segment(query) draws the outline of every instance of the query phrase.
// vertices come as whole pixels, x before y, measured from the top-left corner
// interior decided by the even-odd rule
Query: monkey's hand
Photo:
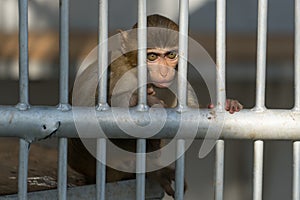
[[[232,114],[236,112],[238,112],[243,109],[243,105],[239,103],[239,101],[231,99],[226,99],[225,108],[225,110],[229,112],[231,114]],[[213,104],[209,104],[208,107],[209,108],[211,109],[215,107],[214,106]]]
[[[155,96],[151,94],[150,96],[148,93],[147,98],[147,102],[148,106],[153,107],[151,106],[160,107],[166,107],[168,106],[164,103],[165,102],[161,100]],[[137,94],[133,94],[130,98],[128,103],[130,108],[131,107],[136,106],[138,102],[138,96]]]
[[[148,84],[147,89],[147,94],[153,96],[156,94],[155,89],[154,91],[153,87]]]
[[[160,100],[160,99],[153,95],[147,95],[147,102],[148,106],[153,107],[151,106],[160,107],[167,107],[167,105],[163,102],[165,101]]]
[[[147,174],[149,178],[156,180],[160,184],[167,194],[175,198],[175,192],[173,188],[172,187],[172,181],[175,181],[175,169],[169,166],[156,171],[151,172]],[[187,187],[186,181],[184,181],[184,192],[186,191]]]
[[[239,101],[231,99],[226,99],[226,103],[225,108],[226,111],[229,111],[230,114],[232,114],[236,112],[238,112],[243,109],[243,105],[239,103]]]

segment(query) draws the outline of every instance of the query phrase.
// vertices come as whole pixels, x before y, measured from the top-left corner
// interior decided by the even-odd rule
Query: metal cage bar
[[[226,0],[217,0],[216,3],[216,71],[217,75],[216,73],[217,104],[217,108],[220,112],[225,110],[226,90],[225,85],[226,63]]]
[[[256,103],[255,110],[265,110],[265,93],[266,71],[266,58],[267,36],[267,13],[268,1],[266,0],[259,0],[258,3],[258,15],[257,46],[257,69],[256,90]]]
[[[216,71],[217,75],[216,73],[217,105],[216,104],[217,108],[220,112],[225,110],[226,90],[225,85],[226,57],[226,0],[217,0],[216,5]]]
[[[97,139],[97,154],[96,179],[96,199],[99,200],[105,200],[105,196],[106,172],[106,146],[107,142],[105,138],[101,138]]]
[[[257,28],[258,26],[257,35],[257,67],[256,90],[256,104],[254,110],[257,111],[265,111],[265,95],[266,73],[266,59],[267,37],[267,28],[268,0],[259,0],[258,5],[258,23]],[[264,142],[260,140],[254,142],[254,159],[253,168],[254,172],[253,183],[253,200],[262,200],[263,184],[263,152]]]
[[[187,67],[188,49],[188,28],[189,6],[189,0],[180,0],[180,4],[179,31],[179,55],[180,55],[178,63],[178,107],[179,111],[184,110],[187,106],[187,71],[188,65]]]
[[[30,143],[23,139],[20,139],[20,143],[19,148],[20,146],[19,153],[19,162],[18,181],[18,199],[21,200],[27,200],[27,185],[28,169],[28,165],[29,149]]]
[[[178,101],[177,110],[182,113],[187,107],[187,72],[188,64],[187,66],[188,52],[188,34],[189,12],[189,0],[180,0],[179,9],[179,51],[179,55],[180,55],[178,63]],[[185,145],[185,139],[178,139],[176,146],[176,158],[177,158],[176,162],[175,185],[175,200],[183,200],[184,192],[184,179]]]
[[[300,0],[295,0],[295,49],[294,54],[295,80],[295,90],[294,94],[295,96],[295,100],[294,111],[300,111],[300,58],[300,54],[299,56],[300,50]],[[300,141],[295,141],[293,144],[293,192],[292,190],[293,196],[293,200],[297,200],[300,199]]]
[[[28,56],[28,0],[19,0],[19,91],[20,97],[19,101],[18,108],[22,110],[26,110],[29,106],[29,88],[29,77]]]
[[[295,73],[294,78],[295,76],[295,101],[294,110],[299,111],[300,111],[300,78],[299,80],[300,74],[300,2],[299,0],[295,0],[295,48],[294,57]]]
[[[108,56],[108,40],[107,42],[108,36],[108,0],[99,0],[99,8],[98,31],[99,35],[98,36],[99,40],[98,51],[98,81],[99,79],[98,88],[98,105],[97,110],[103,111],[109,108],[107,101],[107,78]],[[106,178],[106,146],[107,142],[105,138],[97,138],[97,151],[96,174],[96,200],[105,200]]]
[[[291,112],[291,110],[277,110],[269,109],[263,112],[255,112],[246,109],[232,115],[226,115],[226,119],[224,122],[212,120],[214,116],[209,109],[196,110],[192,109],[185,113],[185,117],[181,119],[181,124],[187,124],[198,127],[197,134],[186,132],[178,137],[188,139],[195,138],[205,138],[207,130],[209,126],[223,126],[220,138],[225,139],[272,140],[300,140],[300,112]],[[26,137],[38,139],[43,139],[51,133],[51,130],[58,130],[55,135],[57,137],[78,137],[72,112],[58,112],[56,108],[50,107],[44,107],[34,106],[26,112],[20,111],[13,106],[0,106],[0,121],[4,124],[0,128],[0,137],[21,137],[25,136],[20,132],[26,132]],[[101,127],[104,132],[110,132],[110,138],[132,138],[122,131],[117,125],[124,126],[128,123],[127,117],[127,111],[122,108],[114,108],[114,111],[98,112],[95,113],[98,121]],[[173,109],[166,109],[167,114],[164,129],[152,137],[153,139],[166,138],[172,138],[176,137],[178,124],[181,114],[177,111]],[[132,108],[130,111],[134,123],[147,123],[149,120],[144,113]],[[84,108],[75,108],[78,113],[77,119],[83,121],[89,118],[95,117],[93,114]],[[152,115],[153,117],[151,122],[154,126],[158,126],[162,123],[160,118],[165,111],[158,109],[153,109]],[[101,133],[91,133],[86,137],[106,137]],[[49,127],[48,131],[41,131],[41,127],[44,123]],[[12,115],[14,116],[14,120],[10,121]],[[61,125],[57,127],[58,122]],[[239,126],[236,125],[238,120]],[[41,122],[41,118],[45,119]],[[270,120],[266,121],[267,117]]]
[[[69,71],[69,0],[60,0],[60,40],[59,44],[60,52],[60,104],[68,104],[69,97],[68,94],[69,89],[68,85]]]
[[[299,200],[300,198],[300,141],[297,141],[293,143],[293,200]]]
[[[226,0],[217,0],[216,5],[216,74],[217,106],[217,110],[223,112],[225,111],[226,92],[225,83],[226,58]],[[224,170],[224,141],[218,140],[216,144],[215,179],[215,200],[223,200]]]
[[[29,82],[29,78],[28,55],[28,0],[19,0],[19,92],[20,96],[19,103],[17,106],[18,109],[23,110],[27,110],[29,106],[29,96],[28,92]],[[20,139],[19,144],[19,157],[18,180],[18,198],[21,200],[27,200],[27,186],[28,168],[29,146],[29,142],[23,139]]]
[[[260,200],[262,199],[263,189],[263,156],[264,142],[260,140],[258,140],[254,142],[254,166],[253,170],[254,174],[253,183],[254,183],[253,190],[253,200]]]
[[[67,138],[59,138],[59,149],[58,156],[59,160],[58,165],[58,199],[61,200],[66,200],[67,198],[67,147],[68,143],[67,142]]]
[[[183,139],[178,139],[177,141],[176,152],[177,156],[176,154],[177,161],[176,159],[176,169],[175,186],[175,199],[178,200],[183,200],[184,194],[184,173],[185,155],[185,140]]]
[[[215,200],[222,200],[223,198],[224,177],[224,147],[225,145],[224,140],[218,140],[216,144],[216,152],[215,171]]]
[[[148,110],[147,101],[147,65],[146,60],[147,38],[147,11],[146,7],[147,3],[146,0],[139,0],[138,3],[138,36],[137,34],[138,40],[138,107],[137,111],[144,111]],[[136,200],[145,200],[145,183],[146,161],[146,139],[137,139],[136,167]]]
[[[98,54],[98,74],[99,78],[98,91],[98,110],[106,110],[108,109],[107,98],[107,78],[108,56],[108,40],[107,42],[108,36],[108,1],[106,0],[99,0],[99,17],[98,22],[99,20],[98,30],[99,34],[98,39],[99,37]]]
[[[146,139],[137,139],[137,144],[136,163],[136,199],[139,200],[144,200],[145,198],[145,180],[146,162]]]
[[[59,111],[65,111],[69,109],[69,87],[68,83],[69,73],[69,0],[60,0],[59,14],[60,18],[60,39],[59,43],[60,53],[60,88],[59,95],[60,93],[59,102]],[[60,200],[67,200],[67,148],[68,142],[67,138],[59,138],[58,157],[58,198]]]
[[[147,39],[147,14],[146,7],[147,3],[146,0],[139,0],[138,3],[138,36],[137,34],[138,40],[138,109],[142,111],[148,110],[147,109],[147,64],[146,59]]]

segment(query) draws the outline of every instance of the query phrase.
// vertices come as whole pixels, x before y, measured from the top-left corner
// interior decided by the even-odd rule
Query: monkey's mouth
[[[161,88],[165,88],[169,87],[172,83],[172,81],[168,82],[157,82],[153,83],[156,87]]]

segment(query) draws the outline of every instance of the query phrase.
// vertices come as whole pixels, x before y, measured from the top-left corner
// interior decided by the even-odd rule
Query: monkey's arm
[[[189,107],[194,108],[199,108],[200,106],[198,102],[197,97],[193,89],[190,84],[188,84],[187,95],[187,103]]]
[[[120,77],[118,77],[118,80],[111,80],[109,90],[109,102],[111,106],[116,107],[131,107],[136,105],[137,103],[137,90],[138,82],[136,74],[136,69],[132,69],[127,72]]]

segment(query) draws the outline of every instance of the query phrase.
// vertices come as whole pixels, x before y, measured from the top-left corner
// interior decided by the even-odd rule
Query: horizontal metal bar
[[[99,126],[98,122],[100,123],[102,130],[112,138],[133,138],[122,131],[120,127],[124,127],[128,126],[129,120],[132,119],[133,123],[144,125],[149,124],[151,119],[151,126],[143,132],[140,133],[142,137],[153,134],[152,129],[161,125],[162,121],[161,116],[166,116],[165,122],[164,126],[160,132],[150,138],[171,138],[175,136],[179,128],[180,124],[188,124],[188,130],[194,127],[198,127],[196,138],[204,138],[209,126],[223,126],[222,132],[220,138],[231,139],[265,139],[300,140],[300,113],[292,110],[266,110],[262,112],[256,112],[246,109],[234,114],[226,113],[224,121],[219,119],[221,117],[216,117],[216,113],[208,109],[189,109],[191,110],[180,114],[174,109],[168,109],[164,110],[157,108],[151,109],[151,115],[147,112],[142,112],[136,111],[133,107],[128,114],[128,109],[122,108],[115,108],[112,110],[98,112],[93,108],[80,108],[76,107],[69,111],[63,112],[59,111],[54,107],[44,107],[32,106],[28,111],[21,111],[12,106],[0,106],[0,137],[5,136],[13,136],[26,138],[28,140],[40,139],[51,136],[66,137],[78,137],[77,132],[78,125],[84,125],[91,131],[94,125]],[[85,131],[86,135],[81,135],[84,137],[101,137],[106,136],[100,132],[92,132]],[[177,135],[177,138],[192,138],[195,136],[191,131],[187,131],[183,134]],[[84,124],[77,124],[80,122]]]

